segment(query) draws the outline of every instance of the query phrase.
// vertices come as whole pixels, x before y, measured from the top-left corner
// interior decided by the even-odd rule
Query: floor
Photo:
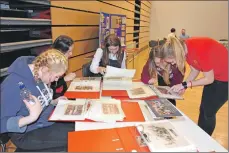
[[[197,123],[199,112],[199,107],[201,99],[202,91],[203,87],[196,87],[192,89],[187,89],[187,90],[184,95],[184,100],[178,101],[177,103],[177,107],[189,117],[196,123]],[[219,111],[217,115],[217,123],[216,128],[212,136],[212,137],[224,147],[228,150],[228,101]],[[144,53],[139,54],[137,58],[135,60],[136,75],[135,77],[136,79],[140,78],[142,68],[147,60],[148,52],[144,52]],[[14,147],[13,143],[8,142],[7,146]],[[189,73],[190,70],[188,66],[187,67],[186,78]],[[12,152],[15,150],[13,149],[9,149],[8,152]],[[198,77],[199,77],[203,76],[202,75],[201,73]]]

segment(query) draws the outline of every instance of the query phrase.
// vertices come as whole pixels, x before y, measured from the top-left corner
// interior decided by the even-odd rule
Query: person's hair
[[[151,78],[154,77],[155,79],[157,72],[157,68],[155,62],[155,57],[163,59],[170,57],[171,57],[175,58],[176,62],[176,65],[180,72],[184,75],[185,67],[185,56],[184,45],[185,47],[184,41],[180,41],[179,39],[172,35],[170,35],[167,39],[167,41],[161,46],[155,47],[155,48],[151,50],[149,57],[149,73]],[[166,64],[164,68],[159,67],[163,70],[162,75],[163,79],[166,84],[170,84],[169,75],[170,70],[171,72],[171,64]]]
[[[103,53],[102,60],[103,65],[105,66],[109,64],[109,55],[110,51],[109,51],[108,47],[113,46],[119,46],[119,49],[116,54],[117,60],[119,64],[121,64],[123,59],[122,56],[122,52],[120,39],[115,35],[113,34],[111,34],[107,36],[104,41]]]
[[[176,30],[177,29],[173,28],[169,31],[171,31],[171,33],[175,32]]]
[[[156,78],[157,74],[157,67],[155,62],[155,58],[158,58],[163,59],[165,55],[162,51],[162,46],[158,46],[154,48],[153,48],[150,53],[149,56],[149,68],[148,70],[151,78]],[[171,65],[170,64],[166,64],[164,68],[160,67],[160,69],[164,70],[162,72],[163,81],[164,80],[166,84],[170,84],[169,77],[169,72],[171,68]]]
[[[62,53],[59,51],[55,49],[49,49],[47,50],[36,57],[32,64],[34,64],[34,71],[33,69],[35,79],[38,80],[38,74],[39,68],[47,66],[46,67],[52,72],[57,72],[55,73],[62,72],[66,72],[68,68],[68,60],[66,56]]]
[[[184,42],[179,40],[179,39],[171,35],[170,35],[167,40],[167,41],[163,46],[161,49],[163,55],[163,59],[169,57],[174,57],[176,61],[176,64],[180,72],[184,75],[185,67],[185,55],[184,46]]]
[[[161,53],[160,50],[160,46],[159,46],[152,48],[150,52],[148,62],[149,60],[149,68],[148,70],[151,78],[154,77],[152,78],[156,78],[157,72],[157,67],[155,63],[155,58],[162,58],[162,55],[159,53]]]
[[[64,54],[68,52],[70,47],[73,45],[74,41],[73,42],[72,38],[69,37],[64,35],[62,35],[57,38],[56,39],[53,44],[52,46],[53,48],[58,50],[62,52]]]

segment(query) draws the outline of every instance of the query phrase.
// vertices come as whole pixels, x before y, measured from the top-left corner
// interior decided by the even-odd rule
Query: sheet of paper
[[[177,131],[170,121],[166,120],[162,121],[159,121],[151,123],[144,123],[140,125],[137,126],[138,131],[140,132],[142,136],[149,148],[152,152],[165,152],[170,151],[168,152],[181,151],[196,151],[196,147],[182,135]]]
[[[162,98],[158,99],[150,100],[146,100],[146,102],[148,106],[152,112],[153,114],[154,112],[155,117],[163,118],[166,117],[172,117],[183,116],[171,102],[166,99]]]
[[[103,90],[128,90],[132,88],[132,84],[133,84],[132,80],[119,80],[121,81],[113,80],[106,80],[104,77],[103,86]]]
[[[91,78],[77,78],[73,80],[70,85],[67,91],[82,92],[99,92],[100,90],[100,86],[101,78],[95,78],[97,79]]]
[[[107,66],[106,68],[106,72],[104,76],[104,78],[109,77],[118,77],[129,78],[133,78],[135,74],[136,70],[134,69],[126,69],[118,68],[110,66]]]
[[[109,66],[107,66],[105,76],[104,74],[103,86],[103,90],[127,90],[131,89],[132,85],[132,80],[135,74],[136,69],[125,69],[117,68]]]
[[[135,98],[145,98],[153,96],[156,96],[156,94],[149,86],[144,84],[145,83],[139,82],[133,82],[133,85],[131,89],[129,90],[127,90],[128,95],[129,97],[134,99]]]
[[[119,100],[112,99],[108,100],[93,100],[87,114],[87,118],[96,121],[107,122],[111,122],[122,121],[124,119],[125,115],[123,111],[121,105],[121,101]]]
[[[50,116],[50,120],[84,120],[85,118],[86,110],[86,106],[87,100],[85,99],[79,99],[75,100],[59,100],[59,101],[51,117]]]
[[[182,97],[177,93],[173,93],[175,92],[170,91],[170,87],[168,86],[155,86],[151,85],[149,86],[160,98],[173,99],[183,99],[183,97]]]

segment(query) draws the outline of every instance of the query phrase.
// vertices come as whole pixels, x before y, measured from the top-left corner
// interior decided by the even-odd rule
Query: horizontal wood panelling
[[[94,39],[90,40],[76,42],[75,41],[74,46],[73,55],[71,56],[76,56],[82,54],[84,54],[88,52],[95,51],[99,46],[99,39]]]
[[[133,39],[133,34],[127,34],[126,37],[126,41],[134,40]]]
[[[101,2],[95,1],[51,1],[51,4],[57,6],[72,8],[78,9],[91,11],[98,12],[102,11],[108,13],[115,14],[115,13],[119,14],[123,14],[127,16],[127,17],[134,18],[134,12],[127,11],[120,8],[115,7]],[[123,3],[127,3],[124,1],[119,1],[120,4],[118,5],[122,5]],[[105,1],[108,3],[109,3],[109,1]]]
[[[126,33],[133,33],[134,29],[133,27],[126,27]]]
[[[145,22],[141,21],[140,24],[140,26],[145,26],[149,27],[150,25],[150,23]]]
[[[76,25],[99,25],[99,14],[95,14],[82,12],[71,10],[64,9],[58,8],[51,8],[51,10],[52,24],[57,25],[67,25],[71,24]]]
[[[99,25],[99,14],[95,14],[82,12],[71,10],[57,8],[53,8],[51,9],[52,19],[52,24],[55,25]],[[134,25],[134,20],[132,19],[126,19],[126,24],[132,26],[130,25]]]
[[[85,59],[86,57],[91,56],[95,54],[95,52],[91,52],[93,53],[84,54],[86,55],[79,56],[72,58],[69,59],[69,65],[68,72],[73,72],[83,67],[82,66],[82,65],[90,61],[89,59]]]
[[[139,43],[146,42],[144,41],[149,41],[149,36],[143,36],[145,37],[141,37],[139,40]]]
[[[148,46],[149,42],[148,44],[148,41],[141,43],[139,43],[139,49],[141,49],[146,46]],[[147,51],[149,49],[148,47]]]
[[[116,1],[112,1],[108,0],[110,1],[105,1],[105,2],[118,6],[129,10],[134,11],[134,5],[131,4],[123,0],[123,1],[118,0]]]
[[[150,22],[150,17],[147,17],[141,14],[140,19],[144,21]]]
[[[134,20],[130,19],[126,19],[126,26],[134,26]]]
[[[150,16],[150,11],[146,10],[141,8],[140,12],[142,15],[142,13],[147,16]]]
[[[149,37],[149,32],[145,32],[143,33],[139,33],[139,38],[143,37],[147,37],[145,36]]]
[[[72,40],[78,40],[74,43],[75,47],[73,53],[73,57],[69,59],[69,68],[68,72],[76,72],[78,76],[82,76],[82,71],[81,69],[83,64],[87,63],[92,59],[86,59],[86,57],[94,55],[95,51],[98,47],[99,27],[95,27],[95,25],[99,25],[99,12],[101,11],[106,13],[117,14],[122,14],[127,16],[126,25],[127,23],[126,33],[131,33],[126,35],[127,45],[130,45],[134,43],[133,41],[134,23],[134,8],[136,7],[128,2],[118,0],[98,2],[100,1],[64,1],[51,1],[51,5],[55,5],[51,8],[52,12],[52,25],[64,25],[61,27],[52,27],[53,36],[52,36],[54,40],[60,35],[67,35],[74,39]],[[143,43],[139,45],[139,49],[148,45],[149,39],[148,35],[149,32],[144,31],[149,31],[149,23],[150,19],[144,16],[150,16],[150,14],[146,12],[151,10],[145,6],[141,6],[147,11],[142,10],[141,12],[142,14],[140,20],[148,21],[146,22],[140,21],[140,26],[148,26],[146,27],[140,27],[140,32],[145,32],[146,33],[139,33],[139,43]],[[130,53],[127,58],[127,68],[134,68],[134,58],[140,55],[133,56]],[[83,26],[77,27],[71,26],[63,26],[65,25],[94,25],[93,26]],[[55,6],[62,7],[64,8],[55,8]],[[134,4],[133,0],[130,2]],[[93,37],[95,39],[89,39]],[[89,40],[83,40],[88,38]],[[84,41],[78,41],[82,40]]]
[[[149,31],[150,31],[150,28],[148,27],[141,27],[140,30],[140,32]]]
[[[150,13],[145,11],[146,10],[141,9],[140,11],[141,15],[143,15],[149,17],[150,17]]]
[[[150,10],[151,6],[149,3],[141,1],[141,8],[142,8],[147,11],[150,12],[151,8]],[[148,6],[148,7],[147,8],[147,6]]]
[[[52,36],[54,41],[59,35],[66,35],[70,37],[74,40],[78,40],[92,38],[98,37],[99,33],[99,27],[53,27],[52,30]]]

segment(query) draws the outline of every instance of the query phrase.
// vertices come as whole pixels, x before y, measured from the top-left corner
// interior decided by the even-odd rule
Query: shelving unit
[[[12,51],[20,49],[30,48],[35,47],[47,45],[51,45],[52,43],[52,39],[43,39],[39,40],[27,41],[12,43],[5,43],[0,45],[1,49],[1,53],[3,53]]]
[[[7,73],[8,68],[12,63],[16,59],[21,56],[28,56],[35,55],[31,52],[35,49],[40,51],[45,48],[50,46],[52,44],[51,23],[51,19],[49,11],[50,11],[50,1],[46,0],[1,0],[0,5],[1,3],[1,15],[0,20],[1,24],[0,26],[1,30],[0,30],[2,38],[0,40],[0,46],[1,50],[0,53],[1,57],[0,76],[0,81],[2,81],[4,77]]]
[[[34,19],[22,18],[18,18],[4,17],[0,17],[1,23],[1,25],[51,25],[51,20],[47,19]]]

